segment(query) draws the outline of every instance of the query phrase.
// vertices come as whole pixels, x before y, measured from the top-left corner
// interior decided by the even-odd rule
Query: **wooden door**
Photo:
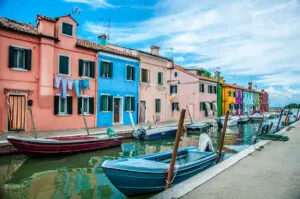
[[[114,98],[114,123],[119,123],[120,121],[120,99],[118,98]]]
[[[140,105],[139,118],[139,123],[146,123],[146,101],[140,101]]]
[[[23,95],[9,95],[7,99],[7,103],[8,107],[7,111],[8,115],[8,130],[10,131],[14,131],[25,130],[25,125],[26,105],[26,97]]]

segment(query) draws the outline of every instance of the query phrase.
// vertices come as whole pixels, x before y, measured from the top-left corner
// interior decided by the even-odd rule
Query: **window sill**
[[[113,77],[108,77],[100,76],[101,78],[110,79]]]
[[[85,115],[83,116],[92,116],[94,114],[90,114],[84,113],[85,114],[80,114],[81,116]]]
[[[63,76],[68,76],[68,77],[72,75],[70,74],[64,74],[58,73],[58,75]]]
[[[68,35],[63,33],[60,34],[67,37],[73,38],[73,33],[72,35]]]
[[[10,69],[17,71],[28,72],[29,70],[15,67],[14,67]]]
[[[86,76],[79,76],[80,78],[85,79],[94,79],[94,78]]]
[[[136,81],[134,80],[128,80],[126,79],[127,82],[132,82],[132,83]]]
[[[144,82],[140,81],[140,83],[145,84],[150,84],[150,82]]]
[[[99,111],[102,113],[109,113],[113,111],[111,111]]]
[[[126,112],[130,113],[128,112],[132,113],[135,111],[124,111]]]
[[[61,117],[71,116],[71,114],[57,114],[59,115],[55,115]]]

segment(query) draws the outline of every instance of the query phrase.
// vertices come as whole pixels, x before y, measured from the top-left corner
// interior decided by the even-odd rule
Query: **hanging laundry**
[[[61,93],[61,97],[62,99],[66,99],[67,85],[67,79],[63,78],[62,79]]]
[[[75,80],[73,81],[75,90],[77,97],[80,97],[80,90],[79,81],[77,80]]]
[[[59,88],[60,86],[61,77],[57,76],[55,76],[54,79],[54,88]]]
[[[68,90],[72,90],[73,84],[73,80],[69,79],[67,81],[67,88]]]
[[[79,84],[80,92],[82,91],[83,94],[84,92],[84,81],[83,80],[79,80]]]
[[[86,89],[90,89],[89,82],[89,80],[80,80],[79,83],[80,91],[82,91],[84,95],[84,91]]]

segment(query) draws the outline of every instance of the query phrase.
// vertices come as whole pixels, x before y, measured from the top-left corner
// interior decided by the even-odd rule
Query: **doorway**
[[[140,102],[140,107],[139,114],[140,112],[139,117],[139,123],[146,123],[146,101],[142,100]]]
[[[25,130],[25,126],[26,106],[26,96],[24,95],[16,95],[12,94],[7,97],[7,106],[8,130],[11,131],[20,131]]]
[[[122,114],[121,103],[121,98],[114,98],[113,101],[113,120],[114,124],[118,124],[121,123]]]

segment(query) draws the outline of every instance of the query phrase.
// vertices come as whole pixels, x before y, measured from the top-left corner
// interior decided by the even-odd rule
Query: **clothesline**
[[[78,98],[79,98],[82,90],[83,95],[85,89],[90,89],[89,82],[89,80],[87,79],[83,80],[79,80],[75,79],[61,77],[57,75],[55,76],[54,77],[54,88],[61,88],[61,97],[62,99],[66,99],[66,94],[67,90],[72,90],[74,83],[74,86],[75,92]]]

